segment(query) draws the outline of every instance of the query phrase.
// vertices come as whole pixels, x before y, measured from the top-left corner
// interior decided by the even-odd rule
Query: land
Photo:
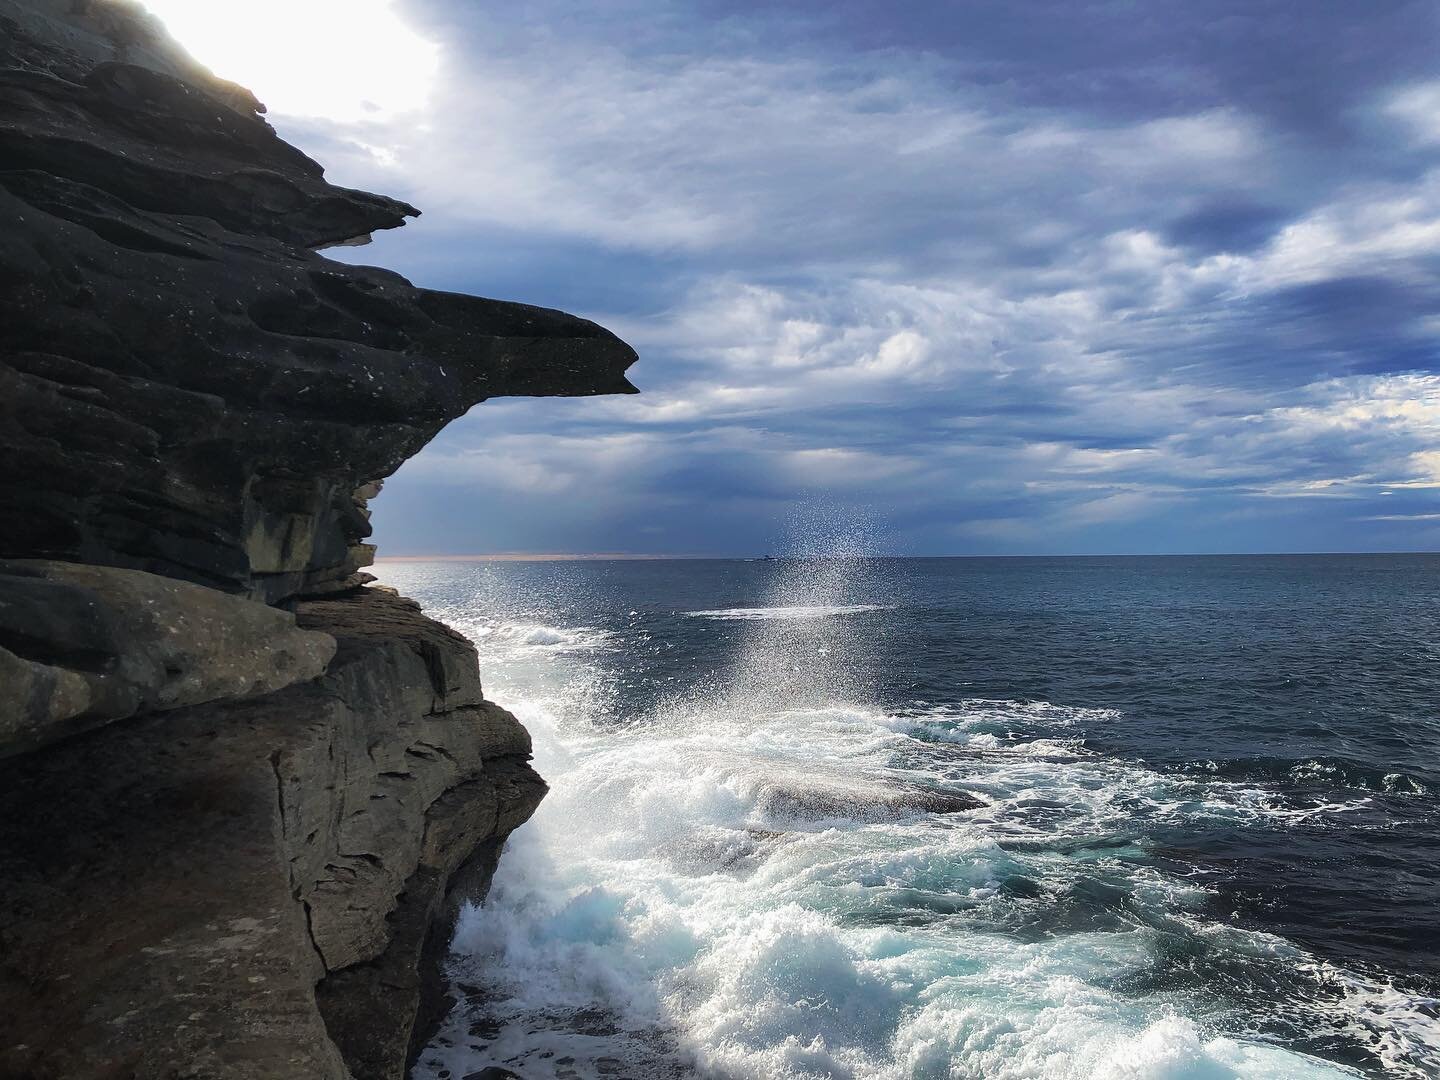
[[[391,473],[453,419],[490,396],[628,393],[633,350],[600,326],[557,311],[417,288],[392,272],[331,262],[319,250],[401,225],[419,211],[397,200],[328,184],[321,166],[277,137],[250,92],[209,75],[132,2],[0,0],[0,560],[0,1078],[400,1078],[446,1003],[439,965],[460,905],[481,899],[508,834],[532,813],[547,789],[530,765],[530,738],[514,716],[485,699],[474,646],[369,576],[369,503]]]

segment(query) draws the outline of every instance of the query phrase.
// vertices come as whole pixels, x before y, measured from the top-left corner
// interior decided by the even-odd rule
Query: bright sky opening
[[[439,48],[407,25],[388,0],[145,0],[146,7],[163,20],[172,33],[193,55],[220,76],[249,87],[274,115],[319,118],[343,124],[386,120],[422,109],[432,92],[439,65]]]

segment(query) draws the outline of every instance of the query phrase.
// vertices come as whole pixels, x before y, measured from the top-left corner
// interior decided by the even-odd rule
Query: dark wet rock
[[[568,1026],[575,1031],[584,1035],[603,1038],[619,1034],[621,1030],[618,1015],[611,1011],[597,1007],[587,1007],[575,1011],[568,1019]]]
[[[822,780],[810,781],[797,777],[768,784],[760,793],[758,808],[769,819],[777,821],[818,821],[837,818],[855,821],[891,820],[922,813],[949,814],[972,810],[985,804],[968,793],[925,788],[875,785],[863,788]]]
[[[596,324],[548,309],[418,289],[391,272],[330,262],[314,250],[402,224],[416,210],[396,200],[328,185],[320,166],[276,137],[250,93],[203,71],[133,2],[0,0],[0,515],[0,1008],[0,1076],[44,1080],[92,1077],[398,1079],[448,1006],[438,968],[461,904],[483,896],[506,839],[544,797],[523,726],[483,696],[473,645],[389,590],[370,588],[369,502],[389,474],[447,423],[489,396],[627,393],[632,350]]]
[[[503,1026],[499,1021],[487,1017],[483,1017],[469,1024],[467,1031],[469,1035],[489,1041],[494,1041],[501,1033]],[[469,988],[457,987],[467,994],[479,995],[482,991],[474,987]]]

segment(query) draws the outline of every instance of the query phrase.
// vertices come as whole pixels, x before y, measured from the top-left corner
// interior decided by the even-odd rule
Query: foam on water
[[[852,674],[859,641],[844,619],[729,616],[756,624],[731,670],[715,684],[688,688],[624,725],[596,724],[594,650],[626,646],[602,634],[539,623],[466,624],[483,651],[489,693],[524,719],[535,737],[537,767],[553,788],[534,820],[513,836],[484,910],[463,915],[450,970],[464,998],[414,1074],[425,1080],[501,1064],[532,1080],[606,1076],[735,1078],[1217,1080],[1242,1077],[1292,1080],[1361,1075],[1297,1049],[1298,1034],[1342,1033],[1370,1043],[1393,1077],[1422,1078],[1439,1063],[1433,1006],[1321,962],[1285,940],[1224,925],[1207,914],[1204,876],[1180,876],[1149,858],[1141,822],[1163,820],[1263,821],[1287,829],[1349,812],[1348,805],[1290,806],[1261,784],[1173,775],[1089,751],[1082,734],[1115,720],[1115,713],[1048,702],[975,700],[889,712],[873,707]],[[796,566],[772,607],[717,611],[861,610],[843,603],[843,565]],[[1174,957],[1186,957],[1180,969],[1286,987],[1286,1009],[1175,977]],[[917,796],[980,800],[979,809],[945,814]]]
[[[508,644],[527,646],[571,648],[587,648],[603,643],[609,635],[593,628],[562,628],[542,624],[520,623],[502,623],[491,625],[475,625],[471,627],[471,635],[477,642],[489,646]]]
[[[784,620],[818,618],[883,610],[883,606],[870,604],[850,604],[846,605],[790,605],[774,607],[735,608],[686,612],[688,616],[722,620]]]

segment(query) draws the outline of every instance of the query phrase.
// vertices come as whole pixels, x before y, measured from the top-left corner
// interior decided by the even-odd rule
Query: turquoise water
[[[1440,558],[1426,556],[1108,559],[816,560],[387,565],[384,577],[479,642],[488,692],[527,722],[552,793],[535,819],[513,837],[486,908],[463,919],[451,965],[462,1002],[416,1075],[456,1079],[495,1063],[527,1077],[1216,1078],[1440,1075],[1440,945],[1432,925],[1440,896]]]

